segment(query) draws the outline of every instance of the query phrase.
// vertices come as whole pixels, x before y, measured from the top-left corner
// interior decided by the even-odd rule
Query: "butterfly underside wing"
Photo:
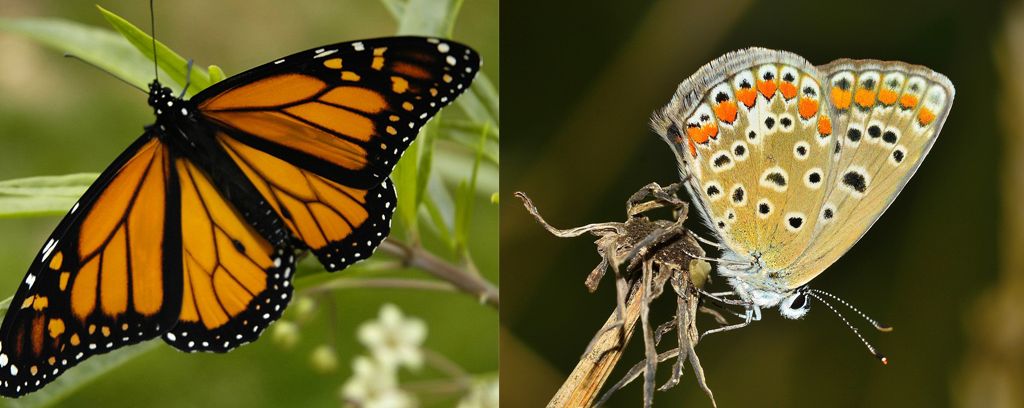
[[[709,222],[726,250],[723,258],[760,263],[761,278],[752,280],[756,288],[786,294],[812,280],[856,243],[892,202],[922,162],[940,132],[954,97],[954,88],[946,77],[920,65],[872,60],[840,60],[816,67],[794,53],[756,48],[733,52],[707,64],[680,86],[669,104],[653,116],[652,127],[673,147],[683,179],[705,221]]]

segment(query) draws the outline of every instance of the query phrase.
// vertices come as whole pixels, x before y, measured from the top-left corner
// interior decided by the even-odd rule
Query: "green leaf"
[[[226,75],[220,67],[216,65],[211,65],[208,67],[208,71],[210,78],[211,84],[219,82],[225,79]]]
[[[408,239],[412,242],[418,241],[419,234],[417,212],[420,200],[417,196],[418,188],[418,160],[421,149],[421,141],[417,138],[412,143],[394,168],[391,178],[394,183],[399,203],[396,210],[397,217],[408,230]]]
[[[472,174],[468,182],[464,181],[460,183],[457,189],[457,195],[458,203],[455,209],[456,213],[455,226],[455,239],[460,249],[466,250],[468,241],[468,230],[472,215],[472,211],[475,201],[478,175],[483,155],[484,148],[487,138],[487,131],[485,126],[484,131],[480,134],[478,147],[475,161],[474,161]]]
[[[211,84],[210,75],[202,69],[193,66],[191,75],[187,80],[189,64],[187,60],[157,40],[156,44],[157,63],[160,68],[167,73],[169,77],[179,85],[183,86],[186,82],[190,83],[186,95],[194,95]],[[140,52],[152,62],[154,58],[153,41],[152,37],[121,17],[97,5],[97,7],[105,19]]]
[[[0,18],[0,30],[23,35],[49,48],[75,56],[137,87],[144,89],[153,78],[153,67],[151,62],[137,52],[128,42],[113,31],[59,19],[45,18],[28,18],[10,19]]]
[[[416,35],[450,37],[451,24],[454,20],[453,16],[457,14],[461,1],[457,0],[408,0],[399,19],[398,35]]]
[[[421,154],[418,161],[418,169],[416,189],[416,205],[419,206],[423,201],[428,180],[432,175],[432,167],[435,148],[435,143],[442,114],[440,111],[420,132]]]
[[[0,218],[8,218],[47,215],[61,215],[67,212],[99,175],[92,172],[59,176],[44,176],[0,181]]]

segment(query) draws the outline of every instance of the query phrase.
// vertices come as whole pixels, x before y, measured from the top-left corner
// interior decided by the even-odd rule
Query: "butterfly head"
[[[748,264],[744,264],[738,261],[719,264],[718,269],[719,274],[727,277],[730,283],[741,298],[758,308],[764,309],[778,306],[780,314],[789,319],[800,319],[806,314],[810,306],[809,289],[805,286],[790,289],[779,276],[779,272],[770,270],[765,266],[762,257],[755,256],[753,261]],[[726,259],[734,258],[727,255]]]
[[[167,104],[167,102],[174,102],[175,98],[171,89],[162,85],[159,81],[155,80],[149,84],[149,93],[148,104],[155,109],[159,109]]]

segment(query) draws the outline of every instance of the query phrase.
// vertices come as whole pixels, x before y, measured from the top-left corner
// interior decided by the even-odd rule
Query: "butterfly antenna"
[[[154,76],[157,81],[159,80],[158,71],[158,63],[156,42],[155,37],[156,37],[155,28],[154,0],[150,0],[151,33],[152,46],[153,52],[154,72]]]
[[[886,366],[888,363],[887,357],[879,353],[859,332],[837,309],[816,293],[814,290],[805,292],[809,295],[820,301],[824,304],[844,322],[848,327],[860,340],[874,356],[880,360]]]
[[[809,290],[820,295],[826,296],[842,304],[853,311],[858,314],[864,319],[870,323],[878,330],[882,332],[891,332],[893,328],[883,323],[881,323],[871,318],[854,306],[839,297],[824,291],[816,289],[811,289]]]
[[[148,94],[148,91],[118,76],[97,65],[70,53],[65,53],[63,57],[74,59],[78,61],[82,62],[105,73],[118,80],[144,93]]]

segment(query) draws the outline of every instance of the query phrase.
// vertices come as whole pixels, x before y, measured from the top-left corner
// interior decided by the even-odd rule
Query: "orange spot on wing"
[[[702,131],[702,127],[696,126],[688,126],[686,131],[688,137],[692,142],[700,144],[706,143],[708,140],[707,135]]]
[[[755,90],[751,88],[743,88],[736,90],[736,98],[743,103],[747,108],[753,107],[756,102],[756,98],[757,94]]]
[[[918,121],[921,126],[925,126],[931,123],[936,119],[936,115],[930,110],[926,107],[922,107],[918,114]]]
[[[32,308],[37,311],[41,311],[49,306],[48,298],[46,296],[36,295],[35,299],[32,303]]]
[[[61,268],[63,260],[63,255],[62,251],[57,251],[52,257],[50,263],[49,262],[50,269],[54,270],[58,270]]]
[[[717,118],[722,121],[726,123],[731,124],[736,120],[738,111],[738,105],[733,101],[725,101],[715,106],[714,110]]]
[[[897,98],[897,94],[892,90],[886,89],[882,89],[878,95],[878,100],[884,105],[889,106],[896,102]]]
[[[793,83],[789,82],[783,81],[779,87],[782,94],[787,101],[793,98],[797,95],[797,88]]]
[[[66,328],[63,320],[58,318],[53,318],[55,319],[50,319],[47,328],[48,328],[49,336],[52,338],[56,338],[62,334],[63,334]]]
[[[759,80],[756,85],[759,92],[766,98],[770,100],[778,88],[775,80]]]
[[[813,99],[805,98],[798,101],[798,109],[800,117],[805,120],[809,119],[817,113],[819,105],[818,101]]]
[[[855,96],[855,100],[858,105],[864,108],[868,108],[874,105],[875,99],[875,91],[871,90],[863,89],[858,89]]]
[[[324,66],[331,69],[341,69],[343,65],[342,63],[342,59],[340,58],[334,58],[326,60],[323,63]]]
[[[431,74],[420,66],[410,64],[402,62],[396,62],[391,66],[391,70],[402,75],[422,80],[430,80]]]
[[[696,158],[697,154],[696,147],[692,140],[687,140],[689,151],[692,157]]]
[[[716,139],[719,133],[719,129],[717,123],[709,123],[701,127],[702,132],[705,140],[712,139]]]
[[[850,105],[851,101],[851,92],[848,90],[844,90],[838,87],[832,87],[830,94],[832,103],[835,106],[840,109],[848,109]]]
[[[901,107],[905,110],[914,108],[918,104],[918,99],[916,96],[909,94],[905,94],[900,97],[900,103]]]
[[[821,136],[826,137],[832,134],[832,125],[829,117],[823,115],[819,118],[818,125],[818,131]]]
[[[59,287],[61,291],[62,291],[66,290],[69,280],[70,276],[70,272],[61,272],[59,279]]]

